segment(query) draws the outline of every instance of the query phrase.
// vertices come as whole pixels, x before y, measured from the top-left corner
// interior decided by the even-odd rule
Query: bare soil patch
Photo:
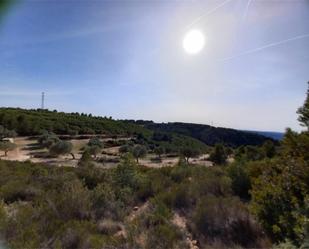
[[[73,145],[73,153],[76,159],[73,159],[71,155],[60,156],[56,158],[50,157],[47,149],[42,149],[37,142],[36,137],[18,137],[14,139],[17,146],[13,151],[8,152],[8,156],[1,155],[1,159],[5,160],[20,161],[24,161],[29,160],[36,163],[46,163],[51,165],[76,167],[81,156],[84,148],[92,136],[86,135],[88,136],[76,136],[72,138],[72,136],[65,136],[62,138],[70,141]],[[102,153],[95,158],[95,165],[104,168],[112,168],[117,166],[120,161],[121,156],[119,152],[120,145],[108,147],[103,149]],[[154,154],[148,154],[146,157],[139,160],[139,164],[148,167],[157,168],[174,166],[178,163],[179,159],[177,156],[166,155],[161,157],[161,160]],[[208,155],[201,155],[199,158],[190,159],[190,163],[207,166],[212,166],[211,162],[207,160]],[[122,140],[130,140],[130,137],[113,138],[105,136],[101,139],[109,144]]]

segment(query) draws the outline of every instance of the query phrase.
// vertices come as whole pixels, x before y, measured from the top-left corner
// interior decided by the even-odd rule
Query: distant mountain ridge
[[[262,131],[251,131],[245,130],[245,132],[249,132],[262,135],[266,137],[268,137],[278,141],[283,139],[284,135],[284,133],[282,132],[278,132]]]
[[[275,141],[277,139],[254,132],[250,132],[227,128],[215,127],[208,125],[189,123],[176,122],[162,123],[155,123],[151,121],[146,121],[138,120],[134,123],[142,125],[146,128],[152,130],[156,132],[161,132],[174,133],[189,136],[198,140],[208,145],[214,145],[217,143],[222,143],[229,146],[235,147],[243,145],[260,145],[269,140]]]

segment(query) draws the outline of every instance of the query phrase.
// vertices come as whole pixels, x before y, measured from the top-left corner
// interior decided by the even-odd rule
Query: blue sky
[[[242,129],[283,131],[287,127],[300,130],[295,110],[303,103],[309,77],[309,0],[232,0],[150,1],[135,0],[121,1],[25,0],[14,4],[0,23],[0,106],[35,108],[40,107],[40,95],[43,90],[46,94],[46,108],[70,112],[74,111],[110,116],[120,119],[149,119],[160,122],[175,121],[193,122]],[[198,29],[203,32],[206,38],[206,45],[198,55],[187,55],[182,47],[183,36],[191,29]]]

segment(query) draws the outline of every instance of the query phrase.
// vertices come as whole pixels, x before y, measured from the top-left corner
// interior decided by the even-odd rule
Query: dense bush
[[[268,163],[268,168],[263,170],[263,173],[253,180],[252,199],[252,210],[257,216],[270,236],[277,242],[288,238],[299,244],[303,241],[305,234],[306,218],[308,214],[304,213],[307,204],[306,204],[305,200],[309,194],[308,189],[309,178],[308,163],[303,161],[283,160],[279,159]]]
[[[250,197],[251,181],[249,173],[247,168],[248,168],[247,164],[241,161],[239,162],[237,161],[229,165],[227,170],[228,174],[231,179],[232,183],[232,189],[235,195],[237,195],[241,198],[249,201]]]
[[[217,201],[223,199],[230,200],[231,196],[230,182],[222,169],[208,169],[204,167],[189,167],[185,165],[180,165],[174,168],[150,169],[142,168],[135,163],[130,154],[126,154],[121,162],[116,168],[107,170],[97,168],[92,165],[91,161],[85,160],[83,166],[76,168],[55,168],[28,162],[23,163],[0,161],[0,197],[3,201],[0,210],[0,231],[7,244],[12,248],[52,248],[56,247],[67,248],[189,248],[185,232],[173,223],[173,216],[176,211],[182,213],[190,226],[194,237],[201,242],[201,248],[209,243],[204,240],[205,234],[201,232],[199,222],[196,218],[201,207],[200,200],[213,196],[215,207],[208,206],[209,210],[216,209]],[[231,222],[229,216],[222,216],[219,221],[226,225],[224,229],[229,236],[228,241],[232,243],[248,245],[240,239],[242,233],[247,232],[238,224]],[[132,220],[133,207],[142,203],[149,206]],[[240,209],[236,201],[230,204],[232,209]],[[253,239],[251,245],[258,245],[254,237],[248,237]],[[222,243],[228,242],[225,238],[218,236]],[[262,238],[258,230],[255,237]],[[141,243],[140,236],[144,237]]]
[[[11,138],[16,136],[17,135],[15,131],[13,130],[6,129],[6,128],[1,125],[0,126],[0,140],[3,140],[1,139],[8,137],[6,138]]]
[[[226,163],[227,157],[226,151],[223,145],[221,144],[216,144],[211,153],[210,152],[209,160],[215,163],[216,164],[221,165]]]
[[[239,200],[230,197],[226,198],[210,196],[207,196],[199,200],[193,214],[192,224],[191,225],[194,232],[201,235],[206,241],[215,241],[219,239],[229,245],[239,245],[247,248],[254,247],[262,247],[261,240],[263,238],[261,229],[256,222],[251,219],[249,214],[245,207]]]
[[[309,131],[308,122],[309,118],[308,113],[309,103],[309,87],[306,100],[303,106],[298,110],[300,123],[308,129],[300,133],[294,132],[288,128],[280,147],[280,152],[277,157],[271,160],[256,162],[248,166],[251,178],[252,186],[251,195],[252,197],[251,208],[271,238],[276,242],[282,242],[288,239],[297,246],[307,243],[308,233],[308,222],[309,214],[308,210],[309,182]]]

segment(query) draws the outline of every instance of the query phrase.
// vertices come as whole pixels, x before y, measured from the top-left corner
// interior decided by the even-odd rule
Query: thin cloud
[[[39,37],[27,39],[26,38],[13,44],[6,44],[2,43],[1,45],[11,46],[20,45],[35,45],[53,42],[61,41],[69,39],[88,37],[89,36],[96,35],[108,32],[111,32],[117,29],[121,29],[125,28],[130,25],[131,25],[135,24],[129,22],[121,25],[117,24],[118,25],[110,25],[102,27],[92,28],[86,28],[78,30],[61,33]]]
[[[206,11],[191,22],[186,28],[186,29],[190,28],[194,25],[199,22],[204,18],[212,14],[218,10],[220,8],[224,6],[233,0],[227,0],[223,2],[215,7],[211,9]]]
[[[227,61],[241,57],[247,55],[255,53],[272,47],[276,47],[283,44],[291,42],[297,40],[306,39],[304,38],[309,38],[309,34],[305,34],[301,35],[287,39],[280,41],[268,44],[260,47],[245,51],[241,53],[234,56],[227,57],[225,58],[219,59],[219,61]]]
[[[243,16],[243,20],[246,20],[248,14],[249,8],[253,0],[248,0],[245,11]]]

